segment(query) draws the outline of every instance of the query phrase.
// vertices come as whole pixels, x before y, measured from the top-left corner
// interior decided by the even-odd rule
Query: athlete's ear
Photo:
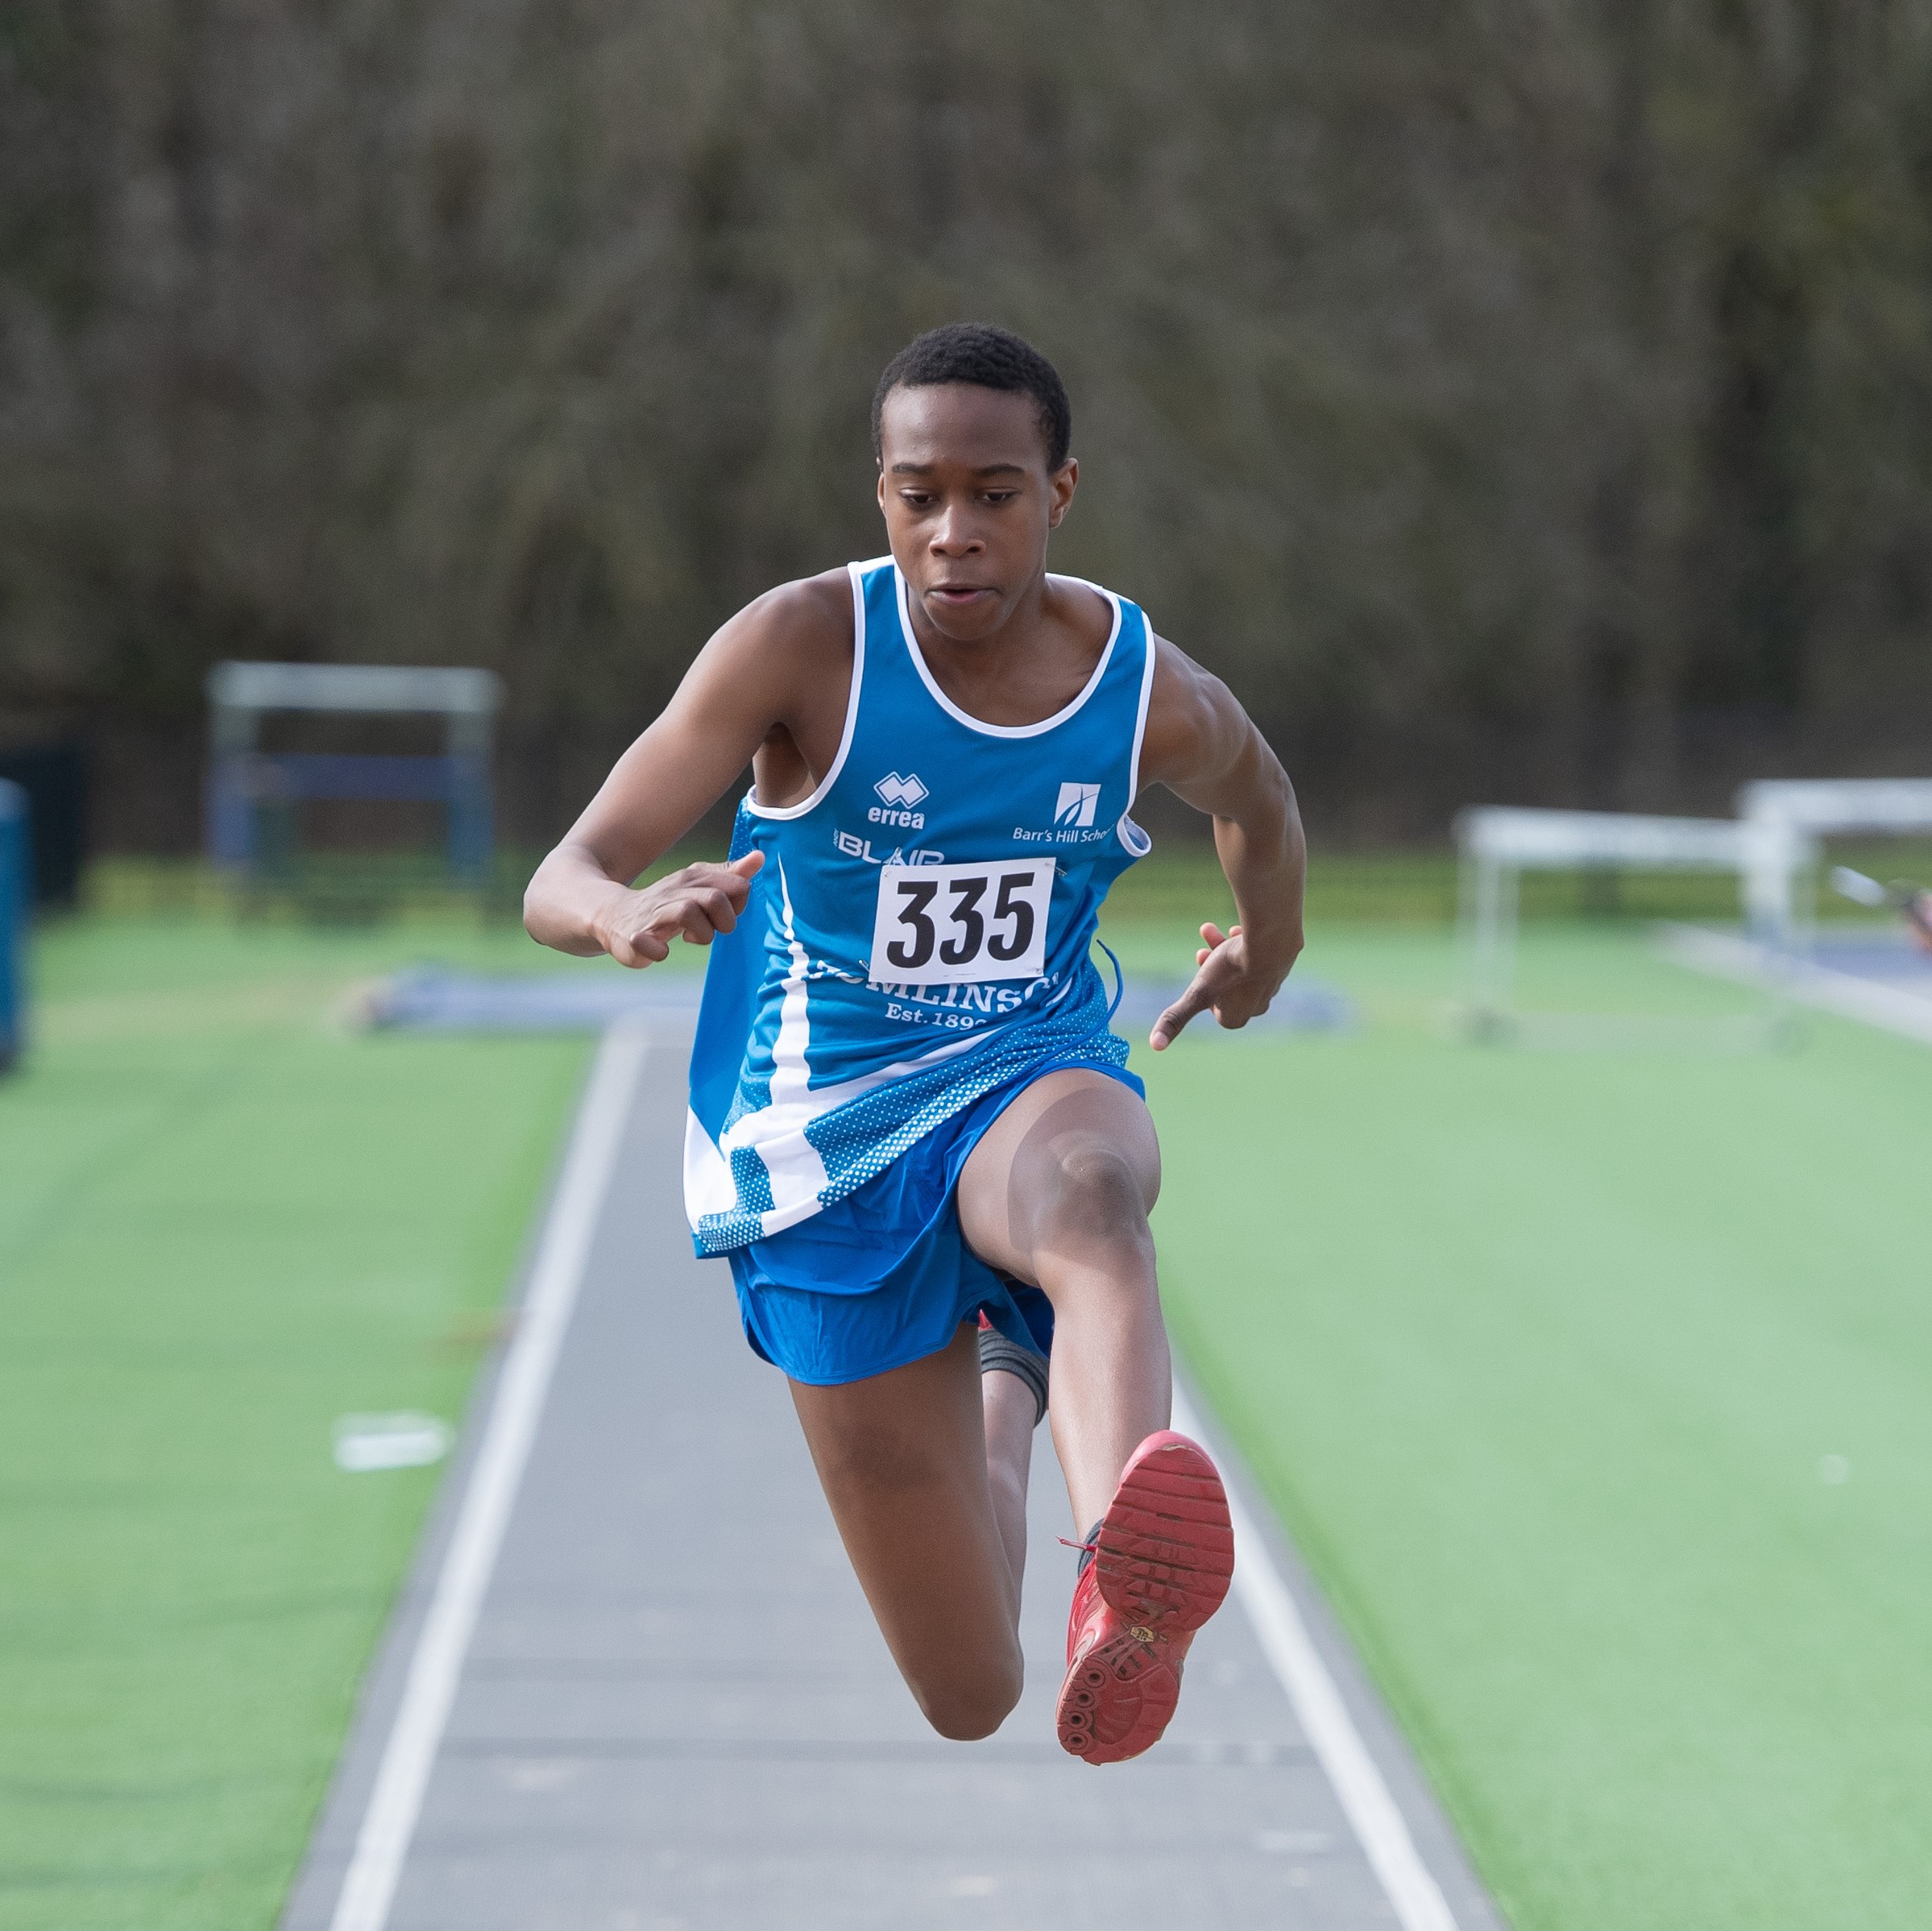
[[[886,489],[886,479],[881,461],[878,465],[879,471],[876,494],[877,503],[883,516],[885,511]]]
[[[1078,483],[1079,468],[1077,460],[1070,457],[1050,479],[1049,530],[1059,528],[1072,502]]]

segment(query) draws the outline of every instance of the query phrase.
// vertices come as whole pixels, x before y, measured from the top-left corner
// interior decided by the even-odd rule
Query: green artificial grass
[[[1739,1050],[1748,996],[1654,962],[1632,926],[1536,925],[1522,947],[1525,1006],[1661,1017],[1667,1030],[1602,1034],[1611,1050],[1543,1051],[1461,1044],[1449,1023],[1453,947],[1425,918],[1448,880],[1439,860],[1330,874],[1330,905],[1385,889],[1383,926],[1316,933],[1304,969],[1355,993],[1365,1024],[1348,1038],[1188,1038],[1165,1056],[1142,1050],[1168,1172],[1157,1224],[1175,1332],[1358,1640],[1519,1931],[1916,1926],[1930,1871],[1920,1795],[1932,1772],[1932,1664],[1922,1633],[1932,1580],[1932,1307],[1917,1214],[1932,1142],[1924,1050],[1823,1019],[1784,1051]],[[52,930],[39,948],[31,1056],[0,1092],[0,1920],[11,1931],[265,1931],[277,1914],[436,1473],[342,1474],[330,1459],[331,1422],[351,1410],[460,1411],[583,1073],[585,1042],[359,1035],[344,1021],[357,982],[417,959],[519,972],[553,964],[513,930],[444,919],[331,932],[283,911],[238,926],[189,872],[105,882],[107,914]],[[1205,855],[1181,853],[1130,874],[1106,926],[1131,971],[1184,976],[1196,918],[1226,914]]]
[[[1447,1024],[1453,952],[1441,934],[1317,930],[1304,968],[1355,992],[1366,1023],[1350,1038],[1186,1038],[1166,1055],[1137,1052],[1165,1147],[1166,1187],[1156,1217],[1170,1313],[1184,1354],[1245,1449],[1405,1726],[1517,1931],[1880,1931],[1925,1924],[1932,1864],[1924,1793],[1932,1783],[1932,1312],[1924,1212],[1932,1154],[1932,1054],[1904,1040],[1814,1017],[1785,1050],[1740,1050],[1719,1026],[1620,1050],[1539,1051],[1460,1043]],[[1524,996],[1540,1005],[1723,1018],[1749,1000],[1653,959],[1639,933],[1555,928],[1524,938]],[[1130,926],[1121,934],[1145,965],[1186,937]]]
[[[331,1424],[343,1412],[418,1407],[456,1419],[513,1270],[585,1063],[585,1041],[357,1034],[339,1017],[356,980],[420,957],[523,970],[541,959],[520,933],[432,925],[350,936],[198,919],[88,920],[52,929],[38,947],[32,1048],[21,1071],[0,1083],[0,1923],[17,1931],[264,1931],[274,1921],[344,1734],[359,1681],[417,1537],[436,1470],[343,1474],[332,1463]]]

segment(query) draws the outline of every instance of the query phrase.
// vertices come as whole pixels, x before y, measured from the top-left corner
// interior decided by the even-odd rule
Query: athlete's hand
[[[764,864],[764,854],[755,851],[727,865],[704,863],[688,866],[640,890],[626,890],[615,895],[594,920],[592,933],[604,951],[622,965],[639,969],[668,956],[670,939],[681,934],[687,943],[709,944],[715,935],[732,930],[748,900],[752,879]]]
[[[1278,966],[1254,955],[1239,924],[1225,933],[1210,922],[1200,926],[1203,945],[1197,952],[1197,972],[1183,994],[1160,1015],[1151,1032],[1150,1043],[1155,1051],[1163,1050],[1192,1019],[1209,1009],[1223,1028],[1238,1029],[1267,1009],[1292,965],[1293,954]]]

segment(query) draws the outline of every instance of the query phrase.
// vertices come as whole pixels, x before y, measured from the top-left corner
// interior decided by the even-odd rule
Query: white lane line
[[[1932,998],[1923,992],[1794,959],[1780,958],[1752,940],[1688,926],[1670,925],[1662,928],[1658,942],[1664,955],[1690,968],[1766,988],[1843,1017],[1926,1043],[1932,1043]]]
[[[1234,1587],[1262,1647],[1404,1931],[1457,1931],[1457,1921],[1442,1892],[1417,1851],[1407,1825],[1309,1634],[1295,1599],[1251,1516],[1231,1486],[1228,1493],[1237,1551]],[[1178,1386],[1174,1395],[1174,1427],[1209,1444],[1213,1439]]]
[[[605,1033],[578,1115],[557,1193],[546,1221],[480,1448],[408,1668],[408,1676],[331,1924],[331,1931],[383,1931],[454,1697],[462,1663],[495,1563],[583,1278],[650,1038],[644,1026],[620,1022]]]

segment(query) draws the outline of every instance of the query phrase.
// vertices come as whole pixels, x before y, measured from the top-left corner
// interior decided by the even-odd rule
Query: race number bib
[[[881,868],[871,958],[873,981],[918,986],[1043,976],[1049,907],[1056,860],[1044,859],[915,866],[889,863]]]

